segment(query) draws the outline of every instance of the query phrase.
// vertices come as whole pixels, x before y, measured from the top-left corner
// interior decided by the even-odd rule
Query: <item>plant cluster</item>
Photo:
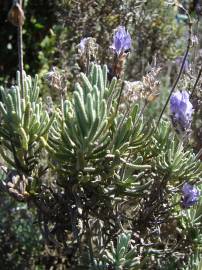
[[[193,123],[198,114],[193,99],[197,101],[199,77],[184,70],[191,44],[190,30],[185,55],[178,65],[180,66],[178,75],[158,119],[148,120],[147,110],[161,95],[158,77],[161,68],[156,64],[138,81],[125,81],[124,76],[126,72],[125,65],[132,49],[132,38],[125,26],[120,25],[114,32],[108,64],[99,64],[95,39],[91,37],[82,38],[77,48],[79,53],[81,68],[72,91],[66,92],[65,75],[55,68],[45,76],[51,90],[60,92],[60,100],[47,105],[40,93],[37,74],[33,79],[22,70],[17,73],[16,85],[9,88],[1,87],[0,119],[1,189],[23,205],[27,206],[40,230],[49,253],[56,257],[57,269],[92,269],[97,270],[160,269],[200,269],[201,261],[202,229],[202,205],[201,188],[202,166],[193,139],[196,134],[192,131]],[[170,117],[163,115],[168,105]],[[25,247],[30,242],[25,236]],[[179,82],[180,88],[175,90]]]

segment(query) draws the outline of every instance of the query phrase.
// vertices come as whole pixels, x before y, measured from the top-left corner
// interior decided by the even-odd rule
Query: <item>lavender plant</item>
[[[72,259],[76,267],[82,264],[82,257],[85,253],[89,253],[89,260],[87,264],[95,268],[95,261],[103,261],[104,251],[108,249],[108,243],[116,241],[116,235],[124,231],[132,231],[131,238],[135,247],[134,257],[130,257],[139,270],[144,265],[150,265],[146,258],[151,254],[147,244],[155,245],[157,240],[154,232],[158,226],[167,226],[167,220],[174,218],[171,211],[174,197],[181,208],[180,188],[187,179],[192,183],[201,176],[201,165],[191,150],[186,150],[180,141],[171,131],[171,124],[167,121],[161,121],[157,130],[146,125],[137,104],[132,105],[127,112],[119,111],[119,97],[123,87],[115,77],[110,83],[107,78],[107,66],[92,64],[89,74],[81,73],[72,96],[62,102],[62,107],[55,106],[55,113],[50,117],[38,99],[38,90],[36,81],[32,84],[31,79],[24,76],[25,99],[21,97],[20,84],[10,90],[2,91],[4,101],[0,103],[2,116],[1,129],[1,153],[8,166],[7,176],[2,183],[7,189],[10,194],[14,194],[17,199],[27,200],[35,206],[40,213],[39,221],[48,240],[54,245],[62,245],[64,249],[71,254],[71,260],[66,262],[67,267]],[[107,265],[117,265],[118,269],[130,269],[130,264],[115,256],[113,260],[108,253]],[[189,206],[195,203],[198,192],[194,190],[184,195],[184,201]],[[45,148],[47,152],[47,167],[40,165],[40,157]],[[171,252],[172,244],[168,247],[162,243],[161,252]],[[53,176],[51,182],[43,172],[49,170]],[[194,191],[195,197],[190,197]],[[140,253],[140,248],[145,251]],[[120,245],[119,250],[124,249]]]
[[[17,85],[7,89],[1,89],[2,99],[0,103],[1,121],[0,133],[1,137],[0,154],[6,165],[1,183],[2,188],[16,199],[27,203],[29,207],[37,210],[36,221],[39,225],[48,247],[58,253],[66,269],[165,269],[182,267],[185,262],[189,262],[190,253],[200,254],[202,232],[200,224],[201,220],[201,199],[198,184],[201,180],[202,170],[201,162],[184,136],[191,130],[193,107],[188,92],[171,89],[170,110],[171,118],[155,120],[150,123],[145,120],[144,113],[148,102],[152,102],[156,93],[159,92],[159,84],[155,76],[158,72],[153,70],[137,83],[141,86],[140,94],[136,96],[136,102],[122,98],[125,90],[124,81],[121,75],[125,70],[121,60],[125,60],[132,43],[129,32],[121,26],[115,31],[112,46],[114,56],[112,72],[107,65],[100,65],[90,61],[93,54],[89,54],[89,48],[97,48],[92,38],[82,39],[79,48],[85,70],[79,74],[73,92],[64,95],[64,86],[59,75],[53,82],[50,72],[46,78],[51,80],[53,86],[62,93],[60,103],[55,102],[51,111],[47,109],[39,94],[39,88],[37,84],[37,77],[33,80],[24,73],[17,76]],[[142,97],[146,102],[142,109],[139,102]],[[172,129],[172,124],[177,132],[184,135],[179,137]]]

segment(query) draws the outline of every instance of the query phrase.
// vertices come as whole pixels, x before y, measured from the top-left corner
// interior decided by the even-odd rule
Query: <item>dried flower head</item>
[[[162,68],[152,68],[150,72],[143,77],[143,90],[141,94],[142,96],[142,98],[144,98],[148,101],[153,101],[159,94],[159,89],[160,83],[157,77],[161,69]]]
[[[8,20],[15,26],[19,27],[23,25],[24,23],[25,18],[23,9],[21,7],[19,3],[15,2],[12,6],[8,14]]]
[[[183,197],[183,201],[182,203],[183,207],[187,208],[193,205],[198,201],[200,194],[199,190],[195,187],[187,183],[185,183],[182,188]]]
[[[170,101],[170,107],[171,117],[172,123],[177,133],[181,135],[184,135],[190,130],[191,126],[193,110],[193,107],[189,99],[189,93],[186,91],[176,91],[176,92],[172,94]]]
[[[95,61],[97,57],[98,49],[98,44],[97,44],[95,39],[91,37],[87,37],[89,38],[83,38],[77,46],[80,58],[79,60],[79,64],[82,71],[85,72],[89,65],[90,61]]]
[[[28,184],[28,179],[23,175],[24,176],[19,176],[19,175],[12,171],[10,172],[9,172],[7,177],[8,181],[6,184],[6,187],[9,193],[17,200],[21,202],[22,202],[26,201],[29,197],[29,193],[26,191]]]
[[[57,68],[58,67],[52,67],[51,71],[48,72],[45,76],[45,80],[47,81],[48,85],[54,89],[58,90],[62,90],[63,86],[63,77]]]
[[[134,103],[136,101],[140,98],[141,93],[143,90],[143,83],[140,81],[134,81],[132,82],[128,81],[124,81],[124,86],[122,98],[122,102]]]
[[[124,86],[122,98],[122,103],[129,103],[127,104],[133,103],[139,99],[143,98],[144,99],[151,102],[152,101],[159,95],[159,89],[160,83],[157,79],[157,77],[161,69],[162,68],[152,68],[150,72],[146,75],[144,76],[142,81],[134,81],[132,82],[128,81],[124,81]]]
[[[109,76],[110,74],[109,78],[113,78],[114,76],[118,78],[119,78],[123,75],[124,71],[125,64],[127,56],[127,53],[123,53],[118,56],[119,55],[115,55],[113,62],[112,67],[109,68],[110,71]]]
[[[112,43],[111,47],[116,54],[119,55],[120,55],[127,52],[131,49],[132,43],[131,37],[129,33],[125,28],[124,26],[119,26],[116,30],[113,39],[113,45]]]
[[[80,43],[77,46],[79,54],[83,56],[85,55],[85,56],[97,58],[96,57],[98,49],[98,44],[96,43],[96,39],[91,37],[87,37],[89,38],[85,38],[81,39]]]

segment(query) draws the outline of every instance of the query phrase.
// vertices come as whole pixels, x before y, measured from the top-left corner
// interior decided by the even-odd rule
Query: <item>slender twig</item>
[[[22,29],[22,25],[19,25],[18,28],[18,59],[19,63],[20,79],[22,95],[22,99],[24,97],[24,93],[23,78],[23,46]],[[19,0],[19,3],[22,8],[22,0]]]
[[[157,128],[164,113],[171,97],[171,96],[173,93],[178,83],[183,71],[185,63],[186,60],[191,46],[191,31],[192,33],[191,26],[191,21],[189,21],[189,35],[187,45],[186,51],[184,56],[183,59],[180,70],[176,79],[173,86],[167,99],[162,111],[161,112],[160,116],[158,120],[156,128]]]
[[[196,159],[200,158],[202,154],[202,147],[196,155]]]
[[[122,92],[123,94],[124,85],[124,81],[123,79],[121,86],[121,88],[119,94],[116,108],[115,112],[115,116],[116,116],[118,111],[121,100]]]
[[[199,81],[200,77],[202,73],[202,65],[200,69],[196,80],[191,93],[190,98],[192,98],[194,93],[196,89],[196,87]]]
[[[91,230],[87,219],[85,223],[86,223],[87,232],[87,236],[89,251],[91,263],[92,267],[96,267],[95,266],[94,258],[93,247],[92,243]]]
[[[195,74],[196,62],[196,58],[197,60],[196,55],[196,51],[198,43],[196,42],[195,42],[194,46],[193,55],[194,63],[193,70]],[[197,20],[195,25],[196,27],[194,31],[195,32],[195,36],[198,37],[199,23],[200,18],[198,17],[197,16]]]

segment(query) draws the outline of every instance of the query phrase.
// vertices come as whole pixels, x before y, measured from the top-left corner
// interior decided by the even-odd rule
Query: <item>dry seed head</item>
[[[23,9],[21,7],[19,3],[14,3],[11,8],[8,14],[8,18],[9,22],[10,22],[15,26],[19,27],[23,26],[25,18]]]
[[[29,195],[26,190],[26,189],[28,182],[24,175],[21,177],[18,175],[16,175],[11,178],[11,181],[7,182],[7,189],[10,194],[17,200],[23,202],[21,201],[26,201],[29,196]]]
[[[124,68],[126,61],[126,59],[128,55],[128,53],[124,53],[124,52],[119,55],[120,56],[114,55],[114,62],[112,66],[112,77],[117,76],[115,77],[120,78],[124,73]]]
[[[63,79],[62,76],[59,71],[56,67],[52,67],[51,71],[49,72],[45,75],[45,79],[49,86],[57,90],[62,90],[62,83]]]
[[[158,96],[159,92],[159,88],[160,84],[159,80],[157,80],[157,77],[161,69],[162,68],[153,68],[148,74],[143,77],[143,90],[141,94],[142,98],[144,98],[148,101],[152,101]]]
[[[130,102],[132,103],[136,101],[140,98],[140,94],[143,90],[143,83],[140,81],[135,81],[131,82],[127,81],[124,81],[124,82],[123,99],[125,100],[126,99]]]
[[[98,45],[96,42],[95,38],[89,37],[87,38],[83,38],[80,43],[76,46],[78,50],[79,57],[78,62],[79,60],[79,65],[82,71],[85,72],[86,70],[86,69],[91,61],[95,61],[97,57],[98,49]]]
[[[83,57],[96,58],[96,57],[98,50],[98,44],[96,43],[96,39],[91,37],[87,37],[89,38],[83,38],[79,44],[77,45],[78,51],[82,58]]]

